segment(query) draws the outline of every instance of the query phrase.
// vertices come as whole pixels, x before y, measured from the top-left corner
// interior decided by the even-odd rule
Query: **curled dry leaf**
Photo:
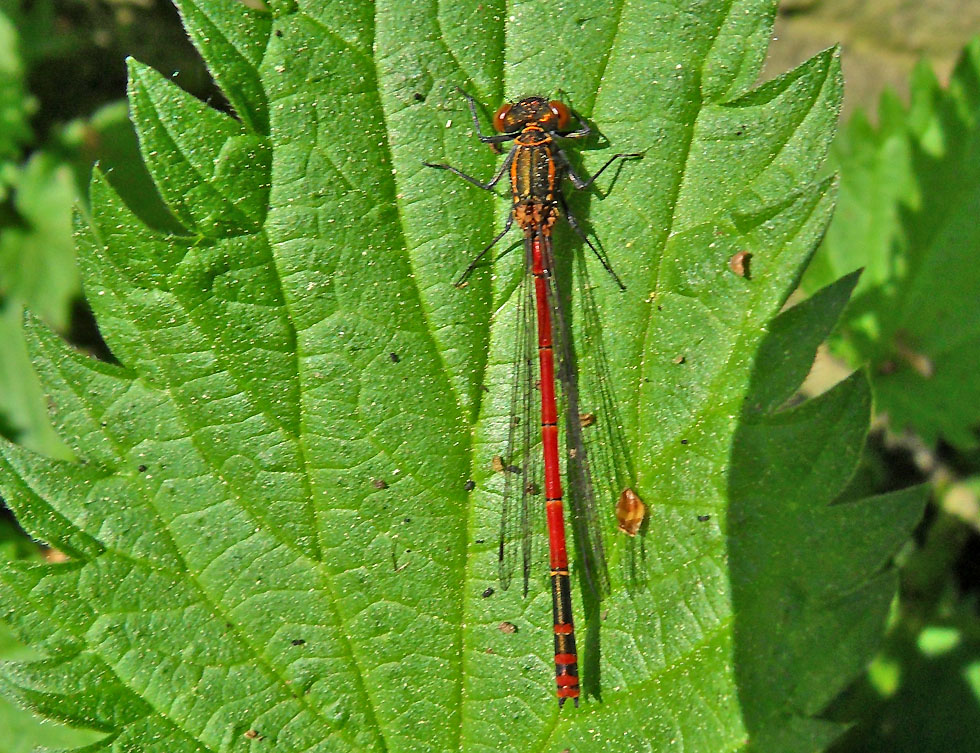
[[[646,505],[632,488],[626,488],[620,495],[616,507],[616,516],[619,523],[619,529],[629,536],[635,536],[641,526],[646,515]]]

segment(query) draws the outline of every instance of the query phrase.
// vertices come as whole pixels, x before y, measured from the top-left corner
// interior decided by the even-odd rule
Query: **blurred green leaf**
[[[866,268],[834,346],[852,365],[870,364],[877,409],[888,414],[895,429],[911,428],[932,444],[941,437],[962,448],[976,447],[980,415],[980,371],[975,367],[980,347],[980,263],[980,104],[980,42],[979,38],[966,47],[947,88],[941,89],[927,64],[919,65],[911,82],[911,105],[906,110],[892,94],[882,98],[877,129],[869,124],[865,116],[857,113],[841,134],[833,152],[841,173],[841,197],[835,217],[803,285],[811,291],[858,267]]]
[[[0,693],[0,753],[30,753],[42,745],[49,749],[77,748],[96,741],[105,735],[100,733],[73,729],[38,718],[30,712],[16,706]],[[0,516],[0,561],[32,559],[40,560],[40,552],[37,546],[25,538],[22,532],[5,516]],[[41,657],[15,638],[13,631],[0,620],[0,661],[36,661]],[[1,679],[0,687],[4,687]]]
[[[9,514],[0,515],[0,559],[7,560],[24,558],[38,552],[37,546],[24,537],[23,533],[9,518]],[[7,637],[6,628],[0,622],[0,652],[6,657],[5,649]]]
[[[57,138],[58,153],[73,166],[77,184],[81,187],[88,186],[93,165],[97,164],[117,191],[126,196],[128,205],[145,222],[155,228],[174,231],[181,229],[160,197],[140,154],[137,136],[129,117],[129,104],[123,100],[103,106],[89,117],[74,120],[61,129]]]
[[[94,743],[105,736],[101,733],[74,729],[38,718],[20,709],[0,694],[0,730],[4,731],[0,744],[0,753],[33,753],[39,749],[53,750],[78,749]]]
[[[22,315],[25,305],[62,330],[68,329],[73,301],[80,292],[79,274],[75,263],[70,214],[77,194],[71,168],[51,154],[37,151],[14,176],[12,202],[16,217],[0,229],[0,412],[4,417],[9,435],[28,446],[51,455],[69,457],[70,453],[55,433],[48,418],[41,387],[30,364],[22,334]]]
[[[862,714],[858,724],[833,748],[834,753],[944,753],[973,750],[980,725],[980,634],[975,615],[964,614],[946,622],[927,625],[913,636],[900,629],[891,637],[882,653],[871,666],[866,686],[853,702],[860,702]]]
[[[19,155],[20,146],[31,138],[29,118],[33,108],[33,104],[25,88],[23,64],[20,55],[19,39],[16,28],[4,14],[0,11],[0,164]]]
[[[23,307],[15,301],[0,302],[0,341],[3,345],[0,351],[0,414],[3,424],[0,428],[0,434],[31,448],[52,456],[71,457],[70,453],[53,428],[47,414],[46,404],[41,385],[32,366],[23,336]]]
[[[71,220],[80,185],[88,184],[93,160],[97,160],[116,187],[125,190],[134,210],[155,227],[168,228],[179,227],[164,205],[140,157],[138,143],[124,102],[102,108],[89,119],[75,121],[58,130],[45,148],[35,152],[22,167],[9,165],[12,216],[0,229],[0,341],[4,345],[0,362],[0,412],[7,424],[3,433],[20,443],[50,455],[69,457],[67,449],[52,430],[39,382],[30,365],[22,335],[22,309],[27,308],[64,333],[72,326],[75,302],[80,295],[80,281],[75,259]]]
[[[76,194],[73,172],[69,166],[55,156],[44,152],[36,152],[18,173],[13,201],[17,216],[16,221],[0,229],[0,290],[5,298],[28,304],[33,311],[59,330],[65,330],[69,322],[72,300],[80,291],[79,273],[76,266],[71,221]]]
[[[95,742],[105,735],[101,733],[74,729],[46,721],[16,706],[0,694],[0,753],[31,753],[41,747],[45,749],[75,749]],[[0,621],[0,661],[16,661],[35,660],[39,657],[16,640],[9,628]],[[0,558],[4,558],[6,531],[5,522],[0,518]],[[16,539],[23,542],[23,535],[17,535]],[[4,687],[0,680],[0,688]]]
[[[78,216],[78,250],[87,294],[119,366],[87,359],[33,319],[28,340],[60,431],[80,462],[48,460],[9,443],[0,446],[0,489],[28,532],[70,556],[63,565],[11,563],[0,572],[0,614],[42,659],[0,665],[7,692],[47,717],[110,732],[89,751],[320,750],[648,750],[683,741],[686,750],[814,751],[843,730],[814,717],[871,655],[895,587],[889,559],[921,513],[919,490],[834,504],[855,470],[868,424],[870,394],[860,375],[811,402],[785,408],[856,281],[847,277],[800,306],[780,313],[829,220],[835,186],[819,176],[836,121],[841,89],[837,55],[829,50],[770,83],[752,89],[770,37],[774,3],[740,0],[729,6],[690,3],[679,11],[641,2],[622,15],[591,2],[500,8],[474,0],[435,12],[425,3],[292,4],[259,13],[231,0],[182,0],[185,22],[241,118],[214,111],[147,66],[130,64],[130,102],[146,165],[181,232],[147,227],[100,172],[92,180],[90,217]],[[527,600],[516,589],[483,596],[496,582],[500,479],[490,462],[506,442],[519,254],[457,291],[451,283],[508,211],[508,204],[420,163],[442,157],[480,175],[492,174],[495,155],[474,143],[458,83],[492,107],[507,95],[562,87],[571,103],[603,129],[601,143],[648,152],[615,176],[607,197],[576,195],[572,206],[599,231],[628,291],[603,280],[587,295],[571,286],[570,328],[584,363],[596,362],[601,337],[636,488],[650,507],[645,534],[631,541],[609,532],[613,588],[606,602],[578,604],[585,703],[559,711],[555,700],[547,571],[542,566]],[[561,231],[562,268],[603,270]],[[584,149],[574,158],[593,171],[609,153]],[[749,253],[751,274],[733,274],[729,259]],[[596,306],[603,332],[588,331],[588,305]],[[543,27],[564,40],[560,48],[541,40]]]
[[[44,59],[78,49],[85,44],[84,35],[74,28],[68,18],[69,14],[59,14],[58,0],[35,0],[29,3],[22,0],[0,0],[0,11],[15,27],[21,43],[20,53],[26,67],[31,68]]]

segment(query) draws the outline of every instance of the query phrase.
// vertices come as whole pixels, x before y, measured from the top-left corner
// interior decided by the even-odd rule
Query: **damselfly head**
[[[566,130],[571,122],[571,112],[565,104],[556,100],[549,101],[542,97],[530,96],[513,103],[506,103],[499,108],[493,119],[494,129],[502,133],[515,133],[530,125],[535,125],[546,131],[559,132]]]

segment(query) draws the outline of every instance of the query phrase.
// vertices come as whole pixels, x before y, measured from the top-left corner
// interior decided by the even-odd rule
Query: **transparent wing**
[[[589,450],[589,456],[598,489],[603,489],[609,496],[610,511],[615,505],[615,500],[624,489],[634,484],[636,476],[623,428],[623,421],[613,393],[611,369],[603,344],[601,320],[593,293],[593,287],[583,255],[579,254],[575,258],[578,300],[576,310],[580,319],[580,329],[586,334],[581,343],[576,343],[575,354],[579,365],[580,408],[587,414],[596,416],[592,426],[583,429]]]
[[[619,423],[610,410],[605,416],[595,411],[596,405],[582,405],[579,388],[583,377],[591,384],[601,385],[604,375],[588,373],[595,364],[590,359],[588,368],[580,368],[576,346],[569,334],[570,322],[561,294],[552,275],[549,279],[548,296],[552,314],[557,370],[562,389],[562,413],[564,417],[565,471],[566,486],[565,499],[580,566],[586,581],[600,599],[609,589],[609,575],[603,539],[603,519],[612,516],[613,505],[599,504],[620,481],[615,465],[615,454],[611,445],[595,453],[601,443],[595,441],[597,427],[602,426],[611,432]],[[580,330],[586,333],[590,316],[596,324],[599,318],[590,293],[591,311],[583,314],[583,325]],[[545,246],[545,267],[555,270],[551,246]],[[587,279],[580,278],[578,288],[586,288]],[[592,333],[593,337],[600,337],[597,327]],[[604,389],[608,392],[610,386],[607,380]],[[601,342],[592,346],[601,348]],[[608,405],[600,408],[608,411]]]
[[[636,474],[623,426],[623,420],[615,399],[610,363],[603,344],[602,325],[583,253],[575,256],[576,274],[576,312],[578,329],[586,334],[574,343],[579,366],[580,409],[595,416],[591,426],[583,427],[582,432],[586,442],[601,522],[607,523],[621,549],[617,567],[624,584],[631,589],[642,588],[646,577],[642,563],[645,558],[644,537],[624,534],[617,530],[616,519],[617,504],[625,490],[632,490],[636,483]],[[645,531],[645,522],[641,521],[635,533]]]
[[[499,540],[499,576],[502,587],[508,589],[518,564],[521,572],[523,592],[526,596],[536,553],[535,532],[540,532],[539,519],[544,506],[540,480],[542,460],[539,411],[538,370],[534,292],[529,268],[530,260],[525,257],[525,264],[516,295],[517,310],[513,357],[514,371],[511,382],[508,436],[505,454],[503,458],[505,481]]]
[[[612,531],[616,500],[622,490],[632,485],[635,475],[612,390],[609,364],[602,343],[601,324],[584,259],[576,254],[576,329],[586,337],[574,343],[569,334],[571,321],[566,304],[552,276],[547,281],[556,359],[556,374],[561,386],[560,420],[562,427],[564,501],[577,555],[574,561],[597,598],[607,594],[610,583],[603,535],[604,527]],[[507,445],[502,461],[505,483],[499,538],[499,575],[502,586],[508,588],[519,567],[525,595],[530,578],[540,561],[540,572],[545,572],[544,506],[540,428],[540,393],[538,368],[536,307],[528,248],[522,277],[515,294],[517,306]],[[551,244],[543,244],[546,269],[555,270]]]

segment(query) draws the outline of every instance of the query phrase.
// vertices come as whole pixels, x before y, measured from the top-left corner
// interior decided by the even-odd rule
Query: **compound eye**
[[[493,126],[496,131],[502,133],[506,131],[506,121],[513,106],[511,103],[506,103],[500,107],[495,114],[492,121]]]
[[[557,130],[561,131],[567,129],[570,123],[571,115],[568,107],[562,102],[553,100],[548,103],[550,110],[558,118],[558,126]]]

